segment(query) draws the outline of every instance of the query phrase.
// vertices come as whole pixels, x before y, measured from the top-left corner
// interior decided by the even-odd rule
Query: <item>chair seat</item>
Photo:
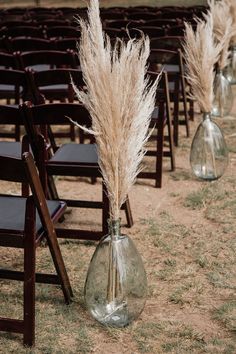
[[[11,230],[18,233],[23,233],[25,220],[24,221],[25,216],[26,198],[12,196],[12,197],[0,195],[0,245],[1,243],[1,231],[7,230]],[[48,209],[52,219],[62,206],[62,201],[47,201]],[[38,213],[36,213],[36,230],[37,234],[40,234],[42,227]]]
[[[22,150],[22,145],[20,142],[6,141],[0,141],[0,155],[2,156],[6,156],[18,158],[21,158]]]
[[[68,143],[70,144],[65,144],[60,147],[56,152],[54,156],[50,159],[50,164],[59,164],[61,163],[71,165],[71,164],[88,165],[98,165],[98,158],[96,146],[95,144],[78,144]]]
[[[0,141],[0,156],[7,156],[17,158],[21,158],[22,154],[22,146],[21,142],[7,141]],[[29,151],[32,153],[31,147],[29,147]]]
[[[68,85],[66,84],[59,84],[55,85],[41,86],[39,88],[40,92],[45,92],[49,91],[49,92],[53,91],[62,90],[68,90]]]

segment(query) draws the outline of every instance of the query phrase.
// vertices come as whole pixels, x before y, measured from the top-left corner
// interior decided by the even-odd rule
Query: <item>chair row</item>
[[[23,70],[23,69],[31,67],[35,70],[45,70],[57,67],[78,68],[79,66],[78,57],[73,52],[45,51],[37,51],[33,52],[17,53],[12,55],[4,53],[0,54],[0,66],[10,67]],[[187,136],[189,136],[189,130],[188,115],[186,93],[186,88],[184,76],[184,66],[181,51],[170,51],[162,49],[155,49],[151,51],[149,61],[153,68],[155,69],[164,65],[166,71],[171,72],[176,72],[179,77],[179,83],[180,93],[173,95],[172,101],[174,104],[174,125],[175,126],[174,133],[175,144],[178,145],[179,105],[179,101],[182,101],[184,105],[184,119],[183,123],[185,124]]]
[[[152,38],[169,35],[178,36],[183,36],[185,31],[185,26],[182,22],[172,26],[165,26],[157,23],[153,25],[135,22],[131,22],[121,21],[120,25],[118,25],[120,21],[115,21],[110,23],[105,27],[105,31],[110,37],[114,38],[119,37],[119,38],[140,37],[142,32]],[[78,41],[81,36],[81,33],[78,28],[70,26],[55,26],[48,28],[42,28],[34,26],[27,26],[24,25],[10,28],[4,27],[0,28],[1,37],[7,37],[16,38],[20,37],[27,38],[55,39],[64,38],[76,38]],[[192,27],[196,29],[196,24],[192,22]]]
[[[158,17],[173,18],[183,18],[187,19],[196,15],[201,15],[202,11],[206,11],[207,7],[205,6],[181,7],[176,6],[160,7],[136,6],[138,7],[123,8],[125,7],[101,8],[100,10],[102,19],[106,20],[109,19],[127,19],[125,18],[134,19],[153,19]],[[71,19],[74,15],[86,16],[86,8],[41,8],[22,8],[12,9],[2,10],[0,13],[0,18],[36,19],[41,19],[56,18],[60,19],[67,18]]]
[[[14,106],[29,99],[36,105],[43,104],[47,102],[77,102],[74,93],[71,82],[71,77],[77,87],[83,88],[84,84],[81,72],[75,69],[67,69],[63,68],[38,72],[27,71],[25,72],[14,70],[0,70],[0,99],[10,99]],[[154,172],[140,174],[139,178],[150,178],[155,181],[155,186],[160,188],[162,184],[162,160],[163,156],[169,156],[172,170],[175,168],[174,157],[173,136],[171,120],[172,122],[170,107],[170,97],[168,77],[165,72],[160,83],[160,87],[157,93],[157,106],[159,106],[159,111],[156,109],[153,116],[152,124],[156,123],[157,129],[157,136],[163,136],[162,139],[158,138],[156,143],[161,144],[152,154],[156,159]],[[69,120],[64,120],[64,124],[70,128],[67,134],[64,129],[63,133],[54,130],[54,133],[50,130],[51,143],[53,148],[55,152],[58,147],[54,138],[59,136],[64,137],[70,136],[70,140],[75,141],[76,136],[73,124],[71,127]],[[14,138],[18,141],[20,140],[19,131],[20,133],[19,124],[16,124],[16,128],[14,133],[10,132],[2,132],[0,136],[10,138]],[[172,101],[178,97],[178,81],[175,88],[171,93],[171,97]],[[162,153],[164,148],[162,141],[165,134],[167,140],[167,151]],[[85,137],[80,132],[80,142],[83,143]],[[152,73],[152,78],[158,74]],[[159,127],[159,122],[164,125]],[[175,108],[176,118],[178,116]],[[167,130],[164,133],[165,126]]]
[[[3,37],[0,41],[0,52],[5,52],[11,54],[18,51],[23,52],[29,52],[43,50],[54,50],[63,51],[72,50],[78,53],[79,43],[78,38],[73,37],[67,38],[53,39],[49,40],[40,38],[9,38]],[[171,50],[176,49],[181,49],[184,38],[183,36],[163,36],[159,37],[155,37],[151,38],[150,43],[150,49],[169,49]],[[111,30],[110,34],[114,34],[115,36],[117,29]],[[116,41],[113,38],[112,41]]]

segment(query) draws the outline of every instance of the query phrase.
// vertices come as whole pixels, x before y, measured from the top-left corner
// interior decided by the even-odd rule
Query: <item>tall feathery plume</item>
[[[235,28],[236,26],[236,1],[234,0],[225,0],[225,4],[227,4],[229,6],[230,10],[230,15],[232,19],[233,25]],[[231,43],[234,47],[236,44],[236,35],[235,33],[232,37],[231,42]]]
[[[230,8],[228,4],[223,1],[208,0],[208,3],[213,20],[213,32],[217,43],[222,43],[223,47],[220,53],[218,63],[219,69],[223,70],[227,66],[230,52],[229,51],[230,42],[233,35],[236,34],[235,28],[233,25],[233,20],[230,13]]]
[[[211,112],[212,109],[213,97],[214,65],[218,60],[224,44],[221,42],[216,44],[214,39],[213,28],[213,18],[211,13],[208,13],[206,20],[197,20],[197,26],[195,34],[190,24],[185,23],[185,38],[183,47],[185,55],[187,70],[187,79],[191,85],[192,89],[192,97],[196,99],[202,112]]]
[[[96,141],[99,159],[99,164],[108,193],[111,217],[115,220],[119,218],[120,207],[124,202],[131,187],[140,169],[140,163],[145,153],[144,145],[148,137],[148,129],[152,112],[155,106],[155,98],[158,79],[151,86],[146,76],[147,68],[146,64],[149,54],[149,40],[146,36],[139,40],[130,39],[127,43],[118,39],[113,49],[111,45],[110,38],[103,33],[99,12],[99,0],[91,0],[88,12],[88,23],[79,17],[78,21],[81,29],[81,36],[79,54],[83,76],[87,89],[85,93],[74,86],[75,91],[79,99],[89,111],[92,118],[92,131],[96,137]]]

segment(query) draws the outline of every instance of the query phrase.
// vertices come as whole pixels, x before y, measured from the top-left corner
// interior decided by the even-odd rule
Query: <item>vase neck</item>
[[[109,232],[112,237],[116,237],[120,236],[120,226],[121,222],[120,218],[116,220],[112,219],[110,219],[108,220]]]
[[[211,118],[211,113],[209,112],[203,112],[203,120],[205,121],[206,120],[210,120]]]

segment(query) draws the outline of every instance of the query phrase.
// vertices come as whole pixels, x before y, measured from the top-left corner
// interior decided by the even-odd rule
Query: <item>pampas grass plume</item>
[[[155,106],[155,98],[157,86],[157,80],[151,85],[146,76],[147,68],[146,64],[149,56],[149,40],[146,36],[139,40],[130,39],[127,43],[119,39],[112,48],[110,38],[103,33],[99,12],[99,0],[91,0],[88,10],[88,22],[78,19],[81,30],[81,39],[79,49],[80,62],[87,91],[82,91],[74,86],[75,91],[79,99],[89,111],[92,118],[92,130],[95,134],[99,160],[99,164],[108,193],[111,217],[115,219],[119,219],[119,212],[136,177],[140,170],[140,163],[145,153],[144,146],[148,137],[148,130],[152,113]]]
[[[189,23],[185,23],[185,38],[183,47],[184,51],[187,69],[187,79],[191,85],[192,89],[192,97],[196,99],[202,112],[211,112],[212,109],[213,97],[214,65],[218,60],[223,47],[222,42],[216,44],[214,39],[213,28],[213,18],[211,13],[209,12],[206,17],[206,21],[202,20],[197,20],[197,27],[195,33]]]
[[[230,54],[229,49],[230,42],[233,35],[236,34],[231,14],[230,13],[230,8],[228,4],[223,1],[208,0],[208,3],[213,20],[213,32],[217,43],[222,43],[222,49],[219,57],[218,64],[219,68],[222,70],[227,66],[228,62],[229,54]]]

